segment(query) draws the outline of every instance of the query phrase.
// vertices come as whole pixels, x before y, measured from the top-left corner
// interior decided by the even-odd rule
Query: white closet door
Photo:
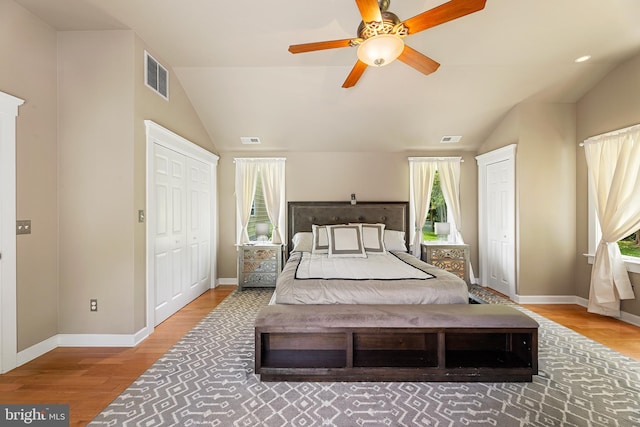
[[[187,160],[185,156],[156,144],[154,158],[156,214],[155,245],[155,324],[157,325],[185,305],[188,301],[189,278],[187,244]]]
[[[480,284],[494,289],[513,299],[516,295],[517,280],[515,252],[516,248],[515,183],[515,166],[516,144],[512,144],[475,157],[478,161],[479,205],[479,240]]]
[[[188,221],[187,240],[189,260],[189,291],[191,300],[210,288],[211,280],[210,274],[211,270],[211,211],[211,196],[210,191],[211,173],[210,166],[203,162],[192,158],[187,158],[188,176]]]
[[[147,328],[149,335],[156,326],[211,287],[216,277],[216,208],[217,199],[216,188],[216,168],[219,157],[149,120],[145,120],[147,136],[147,298]]]
[[[488,253],[488,286],[512,298],[514,291],[511,277],[513,230],[512,221],[510,216],[511,192],[513,185],[510,178],[510,170],[508,160],[487,165],[487,206],[488,210],[487,221]]]

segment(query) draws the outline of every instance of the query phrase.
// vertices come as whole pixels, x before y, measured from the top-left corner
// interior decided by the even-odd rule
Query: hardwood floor
[[[135,348],[58,348],[0,377],[0,403],[9,404],[65,403],[70,405],[70,426],[84,426],[91,420],[200,320],[234,290],[235,286],[224,285],[208,291],[157,327],[154,333]],[[640,360],[640,328],[614,319],[588,313],[585,308],[574,305],[525,305],[528,309],[570,328],[635,359]]]
[[[625,355],[640,361],[640,327],[609,317],[587,312],[586,308],[581,306],[560,304],[552,305],[538,305],[528,304],[522,306],[551,320],[590,338]]]
[[[5,404],[70,404],[70,426],[84,426],[89,422],[186,333],[237,287],[225,285],[206,292],[201,296],[155,328],[154,333],[135,348],[77,348],[63,347],[55,349],[40,357],[5,374],[0,376],[0,403]]]

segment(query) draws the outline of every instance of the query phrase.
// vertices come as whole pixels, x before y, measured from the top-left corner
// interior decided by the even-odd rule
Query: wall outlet
[[[97,299],[90,299],[90,311],[95,312],[99,311],[98,310],[98,308]]]

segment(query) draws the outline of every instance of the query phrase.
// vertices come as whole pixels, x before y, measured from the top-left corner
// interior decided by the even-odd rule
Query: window
[[[236,169],[235,182],[237,233],[236,244],[240,245],[256,241],[269,241],[275,244],[283,244],[283,233],[285,222],[285,158],[237,158],[234,160]]]
[[[598,192],[604,212],[616,212],[605,219],[613,229],[626,230],[625,235],[617,241],[618,246],[627,270],[631,272],[640,273],[640,229],[632,230],[637,227],[640,210],[637,189],[631,184],[637,180],[638,166],[640,159],[640,124],[631,127],[610,132],[587,139],[583,144],[587,161],[588,177],[588,228],[589,262],[593,263],[598,245],[602,238],[602,232],[597,216],[597,202],[594,192]],[[617,209],[610,208],[617,205]]]
[[[426,220],[422,228],[423,240],[426,241],[433,241],[438,240],[434,224],[438,222],[447,222],[447,207],[440,183],[439,173],[436,170],[429,205]]]
[[[256,187],[255,194],[252,205],[250,217],[247,229],[250,241],[269,240],[271,237],[273,226],[270,221],[266,207],[261,176],[259,174],[256,179]],[[267,234],[264,233],[266,227]]]
[[[410,227],[411,252],[416,256],[420,256],[420,245],[426,240],[441,240],[453,243],[464,243],[460,228],[461,220],[460,197],[460,165],[462,161],[462,157],[409,157]],[[448,231],[444,231],[448,227]]]

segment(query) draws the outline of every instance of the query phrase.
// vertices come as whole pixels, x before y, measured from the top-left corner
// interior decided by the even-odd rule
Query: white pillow
[[[367,257],[362,238],[362,224],[353,224],[351,225],[332,225],[326,227],[329,245],[328,252],[328,257],[350,257],[365,258]]]
[[[384,238],[385,224],[367,224],[363,223],[362,226],[363,244],[367,253],[377,253],[382,254],[386,253]]]
[[[312,244],[312,254],[327,254],[329,246],[326,226],[312,225],[312,233],[313,237]]]
[[[293,246],[292,252],[312,252],[313,242],[313,232],[299,232],[294,235],[292,240]]]
[[[384,232],[384,243],[387,251],[400,251],[407,252],[407,249],[405,241],[405,232],[400,231],[385,229]]]

